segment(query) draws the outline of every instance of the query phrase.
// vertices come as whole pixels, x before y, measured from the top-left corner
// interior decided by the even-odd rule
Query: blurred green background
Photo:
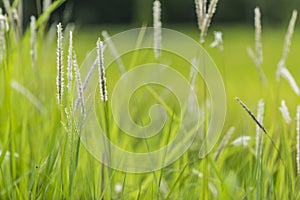
[[[55,22],[63,20],[64,23],[76,21],[76,24],[85,24],[90,25],[102,23],[107,24],[123,24],[121,23],[141,25],[141,23],[146,23],[151,24],[152,18],[152,0],[72,0],[68,0],[52,15],[51,20]],[[214,19],[214,23],[220,23],[239,24],[252,23],[253,19],[253,7],[258,6],[261,8],[263,16],[263,23],[270,25],[279,25],[286,21],[290,16],[291,11],[294,9],[300,10],[300,0],[219,0],[217,11]],[[194,4],[194,0],[161,0],[163,13],[163,23],[194,23],[196,18]],[[24,6],[23,10],[25,22],[24,25],[28,24],[29,16],[38,14],[37,11],[42,9],[43,0],[22,0]],[[0,7],[4,3],[0,0]]]

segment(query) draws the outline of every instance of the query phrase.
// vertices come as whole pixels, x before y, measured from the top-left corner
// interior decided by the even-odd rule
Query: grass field
[[[254,47],[254,28],[247,26],[216,25],[211,28],[205,46],[218,67],[225,85],[227,98],[227,112],[225,125],[219,141],[211,153],[203,159],[198,159],[199,149],[192,148],[173,164],[155,172],[139,174],[126,173],[107,168],[91,156],[78,140],[77,130],[73,127],[69,128],[67,118],[62,107],[58,105],[56,97],[56,40],[55,29],[47,31],[44,38],[40,31],[37,36],[37,69],[32,68],[30,52],[30,38],[29,29],[23,38],[15,40],[12,32],[7,33],[8,44],[5,58],[0,65],[0,151],[0,199],[255,199],[300,199],[300,186],[296,160],[297,153],[296,116],[296,108],[299,103],[299,97],[294,94],[286,80],[276,81],[277,66],[282,54],[286,27],[263,27],[263,43],[264,61],[262,66],[268,81],[267,86],[262,85],[255,67],[246,50],[247,46]],[[126,26],[104,26],[98,27],[85,27],[75,28],[74,37],[74,46],[80,66],[86,56],[96,45],[97,39],[103,30],[107,30],[111,35],[126,30]],[[263,134],[262,155],[261,161],[255,154],[256,125],[236,101],[234,97],[240,97],[256,115],[258,100],[263,99],[265,103],[264,125],[270,138]],[[300,46],[300,30],[296,28],[287,62],[288,68],[299,84],[300,62],[299,56]],[[224,49],[223,53],[208,47],[213,40],[212,30],[223,31]],[[195,25],[172,25],[171,28],[186,34],[198,41],[199,35]],[[215,153],[227,131],[232,125],[235,130],[228,143],[220,154],[219,158],[215,160]],[[286,124],[279,110],[280,102],[285,99],[292,119],[291,124]],[[108,94],[116,80],[115,71],[108,69],[107,74]],[[233,140],[242,136],[251,136],[248,145],[232,145]],[[109,124],[112,140],[121,144],[129,141],[119,139],[117,131]],[[65,54],[64,61],[66,66],[68,42],[68,27],[66,31],[63,45]],[[149,142],[154,146],[162,145],[169,140],[164,137]],[[99,121],[106,117],[101,109],[105,105],[99,104]],[[143,143],[131,150],[137,152],[146,150]],[[129,65],[130,55],[124,55],[125,66]],[[141,105],[145,107],[154,102],[150,100]],[[181,71],[187,75],[190,68],[186,68]],[[138,115],[147,114],[132,110]],[[140,59],[146,58],[141,51]],[[150,62],[154,59],[150,57],[145,62]],[[168,124],[167,130],[173,127]],[[20,85],[24,87],[25,91],[21,89]],[[16,80],[19,85],[13,84]],[[142,61],[137,59],[137,63]]]

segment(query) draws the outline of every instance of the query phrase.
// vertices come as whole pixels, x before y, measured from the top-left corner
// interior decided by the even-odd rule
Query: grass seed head
[[[297,18],[297,12],[295,9],[292,14],[292,16],[289,23],[288,30],[285,37],[285,42],[283,50],[282,60],[285,62],[287,58],[290,48],[292,40],[292,38],[294,31],[295,26]]]
[[[60,105],[62,102],[62,98],[64,89],[63,76],[63,51],[62,42],[63,38],[62,33],[62,26],[60,22],[57,26],[57,77],[56,81],[57,87],[57,99]]]
[[[32,66],[34,70],[36,67],[37,56],[36,41],[36,18],[33,16],[31,16],[30,27],[31,33],[31,37],[30,41],[31,47],[30,53],[32,60]]]
[[[154,50],[155,58],[158,59],[159,59],[161,55],[161,50],[160,52],[161,47],[162,37],[162,31],[161,12],[161,4],[159,0],[155,0],[153,4],[153,18],[154,36]]]
[[[260,64],[263,62],[263,57],[262,44],[261,33],[262,35],[261,24],[261,13],[259,8],[257,6],[254,11],[255,15],[255,21],[254,19],[255,27],[255,39],[256,49],[257,59]]]
[[[281,105],[279,109],[286,123],[289,124],[291,123],[291,119],[288,109],[286,105],[285,100],[282,100],[281,103]]]
[[[216,10],[217,5],[218,1],[219,0],[211,0],[210,5],[209,5],[207,13],[205,15],[202,26],[201,30],[200,39],[200,43],[204,43],[205,42],[205,38],[207,34],[208,29],[211,23],[212,18]]]
[[[260,126],[257,123],[256,130],[256,155],[258,159],[261,159],[262,153],[262,145],[263,139]],[[261,99],[258,104],[258,107],[257,120],[262,126],[263,124],[264,107],[264,101]]]
[[[68,69],[67,67],[68,73],[68,81],[67,85],[68,91],[69,93],[71,89],[72,78],[72,74],[73,60],[73,35],[72,31],[70,31],[69,36],[69,41],[68,58]]]
[[[104,63],[104,48],[103,43],[99,38],[97,42],[97,48],[98,58],[97,56],[98,62],[98,70],[99,74],[100,92],[101,99],[104,103],[105,102],[109,99],[108,98],[106,84],[105,70]]]

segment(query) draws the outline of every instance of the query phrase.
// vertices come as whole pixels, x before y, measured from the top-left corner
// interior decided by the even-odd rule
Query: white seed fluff
[[[289,124],[291,123],[291,119],[288,109],[286,105],[285,100],[282,100],[281,102],[281,106],[279,107],[279,111],[280,110],[283,117],[286,123]]]
[[[155,58],[158,59],[159,59],[161,55],[161,51],[162,33],[161,12],[161,4],[159,0],[155,0],[153,4],[153,18],[154,36],[154,50]]]
[[[205,38],[207,34],[208,29],[210,25],[212,18],[216,10],[217,5],[218,1],[219,0],[211,0],[210,5],[209,5],[207,13],[205,15],[202,26],[201,30],[200,39],[200,43],[204,43],[205,42]]]
[[[62,26],[60,22],[57,26],[57,77],[56,81],[57,87],[57,98],[60,105],[62,102],[63,90],[64,86],[63,81],[63,55],[62,38],[63,40],[62,31]]]
[[[290,72],[285,66],[286,65],[281,65],[281,63],[280,61],[277,71],[277,76],[280,80],[280,77],[282,77],[286,79],[289,83],[292,89],[298,97],[300,94],[300,90],[294,78]]]
[[[262,153],[262,146],[263,140],[262,133],[261,129],[259,125],[256,125],[256,157],[259,159],[261,159]],[[264,107],[264,101],[261,99],[258,104],[258,107],[257,120],[262,126],[263,124]]]
[[[210,45],[211,48],[218,47],[219,51],[223,51],[224,50],[222,36],[222,32],[216,31],[214,33],[214,40]]]
[[[31,34],[30,44],[31,48],[30,53],[32,61],[32,68],[35,69],[36,67],[37,57],[36,40],[36,18],[33,16],[31,16],[30,26]]]
[[[285,62],[290,49],[292,37],[294,32],[295,25],[297,18],[297,12],[295,9],[292,14],[292,16],[289,23],[288,30],[285,37],[285,42],[283,50],[282,60]]]
[[[263,57],[262,44],[261,33],[262,35],[261,26],[261,13],[259,8],[257,6],[254,11],[255,15],[255,21],[254,19],[255,27],[255,39],[256,49],[257,59],[260,64],[263,62]]]
[[[98,62],[98,67],[99,77],[100,93],[101,99],[104,103],[105,102],[109,99],[108,98],[106,84],[105,70],[104,63],[104,48],[103,43],[99,38],[97,42],[97,48],[98,58],[97,56]]]
[[[73,59],[73,35],[72,31],[70,31],[69,36],[69,41],[68,58],[68,69],[67,67],[68,73],[68,81],[67,85],[68,91],[69,93],[71,89],[72,79],[72,75]]]

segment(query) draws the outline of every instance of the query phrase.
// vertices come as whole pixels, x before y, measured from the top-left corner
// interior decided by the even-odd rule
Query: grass
[[[39,33],[37,46],[38,50],[37,72],[31,69],[29,33],[25,34],[24,38],[9,46],[9,54],[6,61],[0,64],[0,134],[0,149],[2,153],[0,157],[0,199],[160,199],[298,199],[300,186],[299,177],[296,173],[296,123],[294,119],[289,126],[285,123],[278,108],[282,99],[286,100],[293,120],[296,115],[296,107],[300,99],[294,94],[284,79],[279,84],[276,80],[276,68],[281,56],[285,32],[285,28],[263,28],[263,38],[264,62],[262,66],[268,81],[267,87],[262,86],[253,62],[247,54],[246,47],[254,44],[254,30],[247,26],[224,26],[220,25],[212,28],[224,33],[224,52],[220,53],[217,49],[206,48],[217,65],[224,79],[227,97],[227,115],[222,137],[230,127],[234,125],[235,131],[228,144],[221,153],[218,160],[214,160],[214,153],[217,149],[219,142],[213,152],[203,159],[198,159],[198,151],[197,140],[183,156],[171,165],[155,172],[139,174],[126,173],[107,168],[91,156],[81,144],[72,116],[64,115],[64,110],[56,103],[56,70],[55,35],[49,30],[43,39],[43,33]],[[99,123],[107,123],[106,127],[110,130],[111,141],[123,147],[136,152],[147,152],[165,145],[174,137],[175,122],[171,118],[162,132],[165,137],[156,137],[142,141],[128,137],[120,132],[111,122],[109,108],[100,103],[97,107]],[[276,146],[264,135],[259,184],[257,178],[257,159],[255,155],[255,125],[235,101],[236,96],[241,97],[251,110],[256,111],[258,99],[264,98],[265,105],[264,125]],[[107,29],[111,35],[125,29],[121,27],[86,27],[76,30],[74,36],[74,48],[78,56],[78,62],[82,63],[88,51],[93,49],[102,30]],[[146,124],[150,121],[146,113],[140,112],[136,105],[147,108],[157,100],[151,91],[143,92],[139,90],[136,93],[137,97],[130,106],[137,123]],[[300,30],[296,30],[288,60],[287,66],[293,75],[299,74]],[[16,80],[35,96],[45,108],[45,114],[36,108],[25,96],[10,86],[11,80]],[[116,70],[113,66],[106,71],[108,91],[111,91],[118,78]],[[195,25],[186,26],[182,25],[174,28],[198,40],[199,34]],[[139,51],[134,64],[155,61],[150,51]],[[235,139],[242,136],[252,136],[248,146],[235,146],[229,144]],[[131,64],[132,54],[122,56],[125,66]],[[189,66],[183,60],[173,57],[175,65]],[[172,97],[169,103],[174,106],[174,115],[179,112],[177,103]],[[180,69],[184,75],[188,76],[189,68]],[[114,186],[122,184],[122,189],[116,192]],[[214,40],[210,31],[207,44]],[[151,87],[160,94],[162,87]],[[143,99],[144,95],[154,96],[154,99]],[[67,43],[64,43],[65,55],[67,51]],[[12,152],[9,156],[4,155],[6,151]],[[184,50],[190,48],[183,45]],[[69,112],[73,111],[67,106]],[[18,153],[18,157],[13,153]]]

